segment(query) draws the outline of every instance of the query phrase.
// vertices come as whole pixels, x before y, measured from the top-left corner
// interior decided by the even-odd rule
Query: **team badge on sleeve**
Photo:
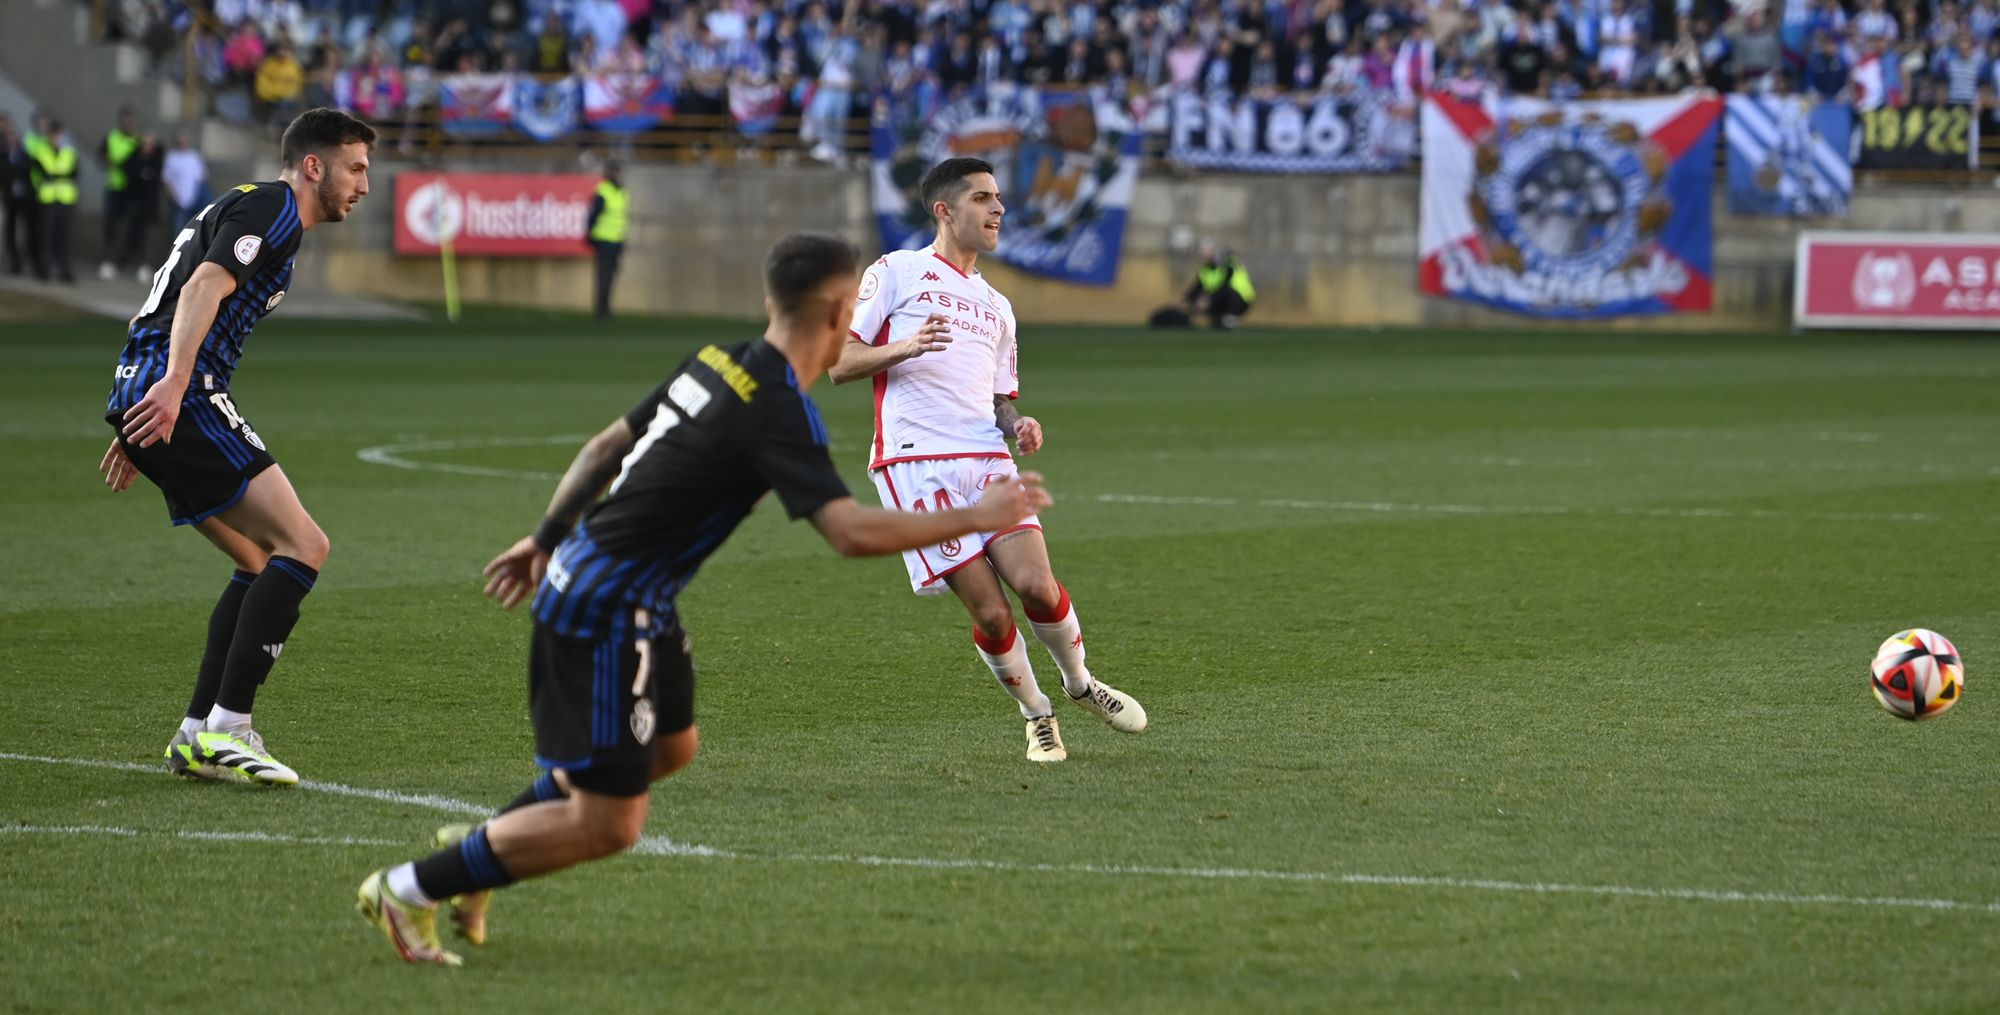
[[[234,255],[241,264],[248,265],[253,261],[261,248],[263,240],[257,236],[246,236],[239,239],[234,246]]]

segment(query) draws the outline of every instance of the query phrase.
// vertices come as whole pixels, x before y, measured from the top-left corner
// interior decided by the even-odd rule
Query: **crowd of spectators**
[[[333,103],[390,121],[432,99],[440,73],[515,70],[544,75],[613,71],[652,71],[673,81],[680,115],[720,116],[735,87],[775,90],[784,113],[802,119],[804,140],[825,155],[844,133],[847,117],[882,92],[929,101],[971,84],[998,81],[1102,85],[1142,105],[1176,91],[1236,95],[1389,93],[1410,99],[1430,86],[1470,96],[1495,91],[1564,98],[1590,94],[1663,94],[1692,88],[1816,95],[1826,99],[1994,105],[2000,86],[2000,0],[1152,0],[111,0],[119,28],[165,55],[191,39],[199,72],[217,89],[239,88],[262,113],[283,113],[302,104]]]

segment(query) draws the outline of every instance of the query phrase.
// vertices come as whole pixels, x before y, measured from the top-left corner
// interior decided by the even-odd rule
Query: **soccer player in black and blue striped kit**
[[[239,412],[229,384],[252,328],[283,300],[303,234],[318,224],[341,221],[368,192],[367,168],[376,133],[367,124],[338,110],[307,110],[291,123],[281,139],[282,170],[279,180],[235,186],[184,225],[129,328],[104,415],[117,433],[99,466],[109,487],[122,492],[141,473],[162,490],[172,524],[193,526],[237,566],[208,621],[207,643],[185,718],[166,750],[167,767],[177,775],[295,785],[298,774],[272,757],[251,724],[253,699],[281,652],[328,553],[328,543],[258,434]]]
[[[853,316],[861,257],[853,245],[838,237],[795,233],[774,245],[765,264],[767,330],[757,340],[700,349],[634,408],[587,442],[562,479],[541,525],[487,566],[487,593],[509,608],[533,594],[529,689],[540,777],[490,822],[438,829],[433,855],[372,873],[361,884],[359,909],[407,961],[457,965],[460,959],[438,941],[434,913],[447,901],[462,937],[483,944],[485,909],[493,889],[624,851],[637,841],[647,815],[649,785],[691,762],[696,750],[693,665],[675,601],[699,568],[766,494],[774,492],[790,518],[805,518],[844,556],[887,554],[1013,524],[1050,502],[1033,473],[997,480],[976,507],[913,514],[865,507],[854,501],[830,461],[825,428],[805,390],[837,360]]]

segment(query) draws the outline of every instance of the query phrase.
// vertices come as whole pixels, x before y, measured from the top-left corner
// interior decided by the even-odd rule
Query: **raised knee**
[[[983,607],[972,612],[973,625],[984,638],[997,641],[1005,637],[1008,632],[1014,628],[1014,619],[1011,611],[1002,607]]]
[[[1061,608],[1064,595],[1061,585],[1051,575],[1028,583],[1016,590],[1022,602],[1024,610],[1032,619],[1053,615]]]
[[[317,570],[321,569],[330,552],[330,541],[323,531],[316,526],[312,527],[300,537],[297,552],[297,559]]]
[[[593,857],[601,858],[624,852],[636,845],[642,835],[646,813],[644,797],[635,798],[637,805],[605,810],[588,823],[585,830],[588,849]]]

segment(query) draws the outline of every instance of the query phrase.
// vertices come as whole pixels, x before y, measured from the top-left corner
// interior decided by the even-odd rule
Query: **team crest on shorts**
[[[961,543],[957,538],[947,540],[940,544],[940,553],[947,558],[955,558],[961,553],[962,549]]]
[[[245,441],[254,447],[261,451],[267,451],[268,449],[257,433],[246,425],[242,430],[242,435]]]
[[[649,744],[655,732],[656,722],[655,712],[651,701],[646,698],[640,698],[635,702],[629,721],[631,730],[637,742],[641,745]]]
[[[266,313],[273,311],[279,304],[286,295],[286,290],[280,290],[270,296],[266,304]]]

